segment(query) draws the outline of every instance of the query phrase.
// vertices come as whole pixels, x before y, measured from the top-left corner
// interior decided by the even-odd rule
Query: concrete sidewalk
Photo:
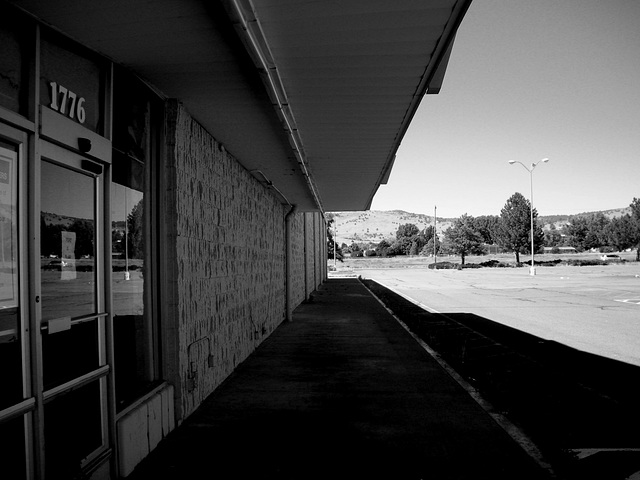
[[[281,325],[193,414],[152,452],[129,478],[140,479],[444,479],[519,479],[544,479],[549,477],[494,421],[469,395],[397,322],[357,279],[330,279],[313,296],[312,301],[297,308],[292,322]]]

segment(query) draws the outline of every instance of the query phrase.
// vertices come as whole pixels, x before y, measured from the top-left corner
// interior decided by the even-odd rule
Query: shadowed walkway
[[[463,389],[418,344],[356,279],[330,279],[313,296],[313,301],[296,308],[293,322],[283,324],[204,402],[202,406],[153,451],[129,478],[222,479],[475,479],[543,479],[548,477]]]

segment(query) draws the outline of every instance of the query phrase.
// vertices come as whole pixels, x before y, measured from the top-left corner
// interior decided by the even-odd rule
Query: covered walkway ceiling
[[[367,210],[380,184],[385,183],[400,143],[424,93],[438,93],[455,33],[472,0],[345,0],[341,2],[293,0],[15,0],[11,1],[85,45],[134,70],[165,95],[181,100],[191,114],[259,180],[274,185],[286,201],[304,210]]]

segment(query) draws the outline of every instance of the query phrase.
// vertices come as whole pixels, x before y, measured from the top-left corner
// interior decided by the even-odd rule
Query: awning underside
[[[380,183],[385,180],[405,130],[427,90],[438,91],[449,48],[469,1],[441,0],[346,0],[342,2],[274,0],[208,2],[177,0],[136,1],[58,0],[15,0],[18,5],[82,43],[128,67],[170,97],[178,98],[202,125],[259,180],[270,180],[288,201],[303,210],[345,211],[367,209]]]

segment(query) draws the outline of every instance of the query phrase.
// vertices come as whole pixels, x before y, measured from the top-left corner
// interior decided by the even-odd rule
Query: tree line
[[[520,264],[520,254],[531,254],[531,203],[521,194],[516,192],[506,202],[499,215],[488,215],[475,217],[465,214],[454,220],[441,239],[434,232],[434,226],[429,226],[421,231],[416,225],[409,223],[398,226],[395,239],[382,240],[378,243],[353,243],[349,246],[345,244],[336,247],[338,260],[342,258],[343,252],[358,256],[434,255],[451,254],[460,256],[463,265],[467,256],[483,254],[492,246],[502,252],[514,253],[516,262]],[[550,247],[553,253],[559,253],[561,247],[572,247],[578,252],[595,249],[605,252],[636,248],[636,260],[640,261],[640,198],[634,198],[630,205],[632,213],[610,219],[600,212],[588,215],[572,216],[559,230],[554,224],[545,232],[539,224],[537,210],[533,208],[533,247],[536,254],[545,247]],[[331,241],[329,258],[333,258],[333,241]]]

